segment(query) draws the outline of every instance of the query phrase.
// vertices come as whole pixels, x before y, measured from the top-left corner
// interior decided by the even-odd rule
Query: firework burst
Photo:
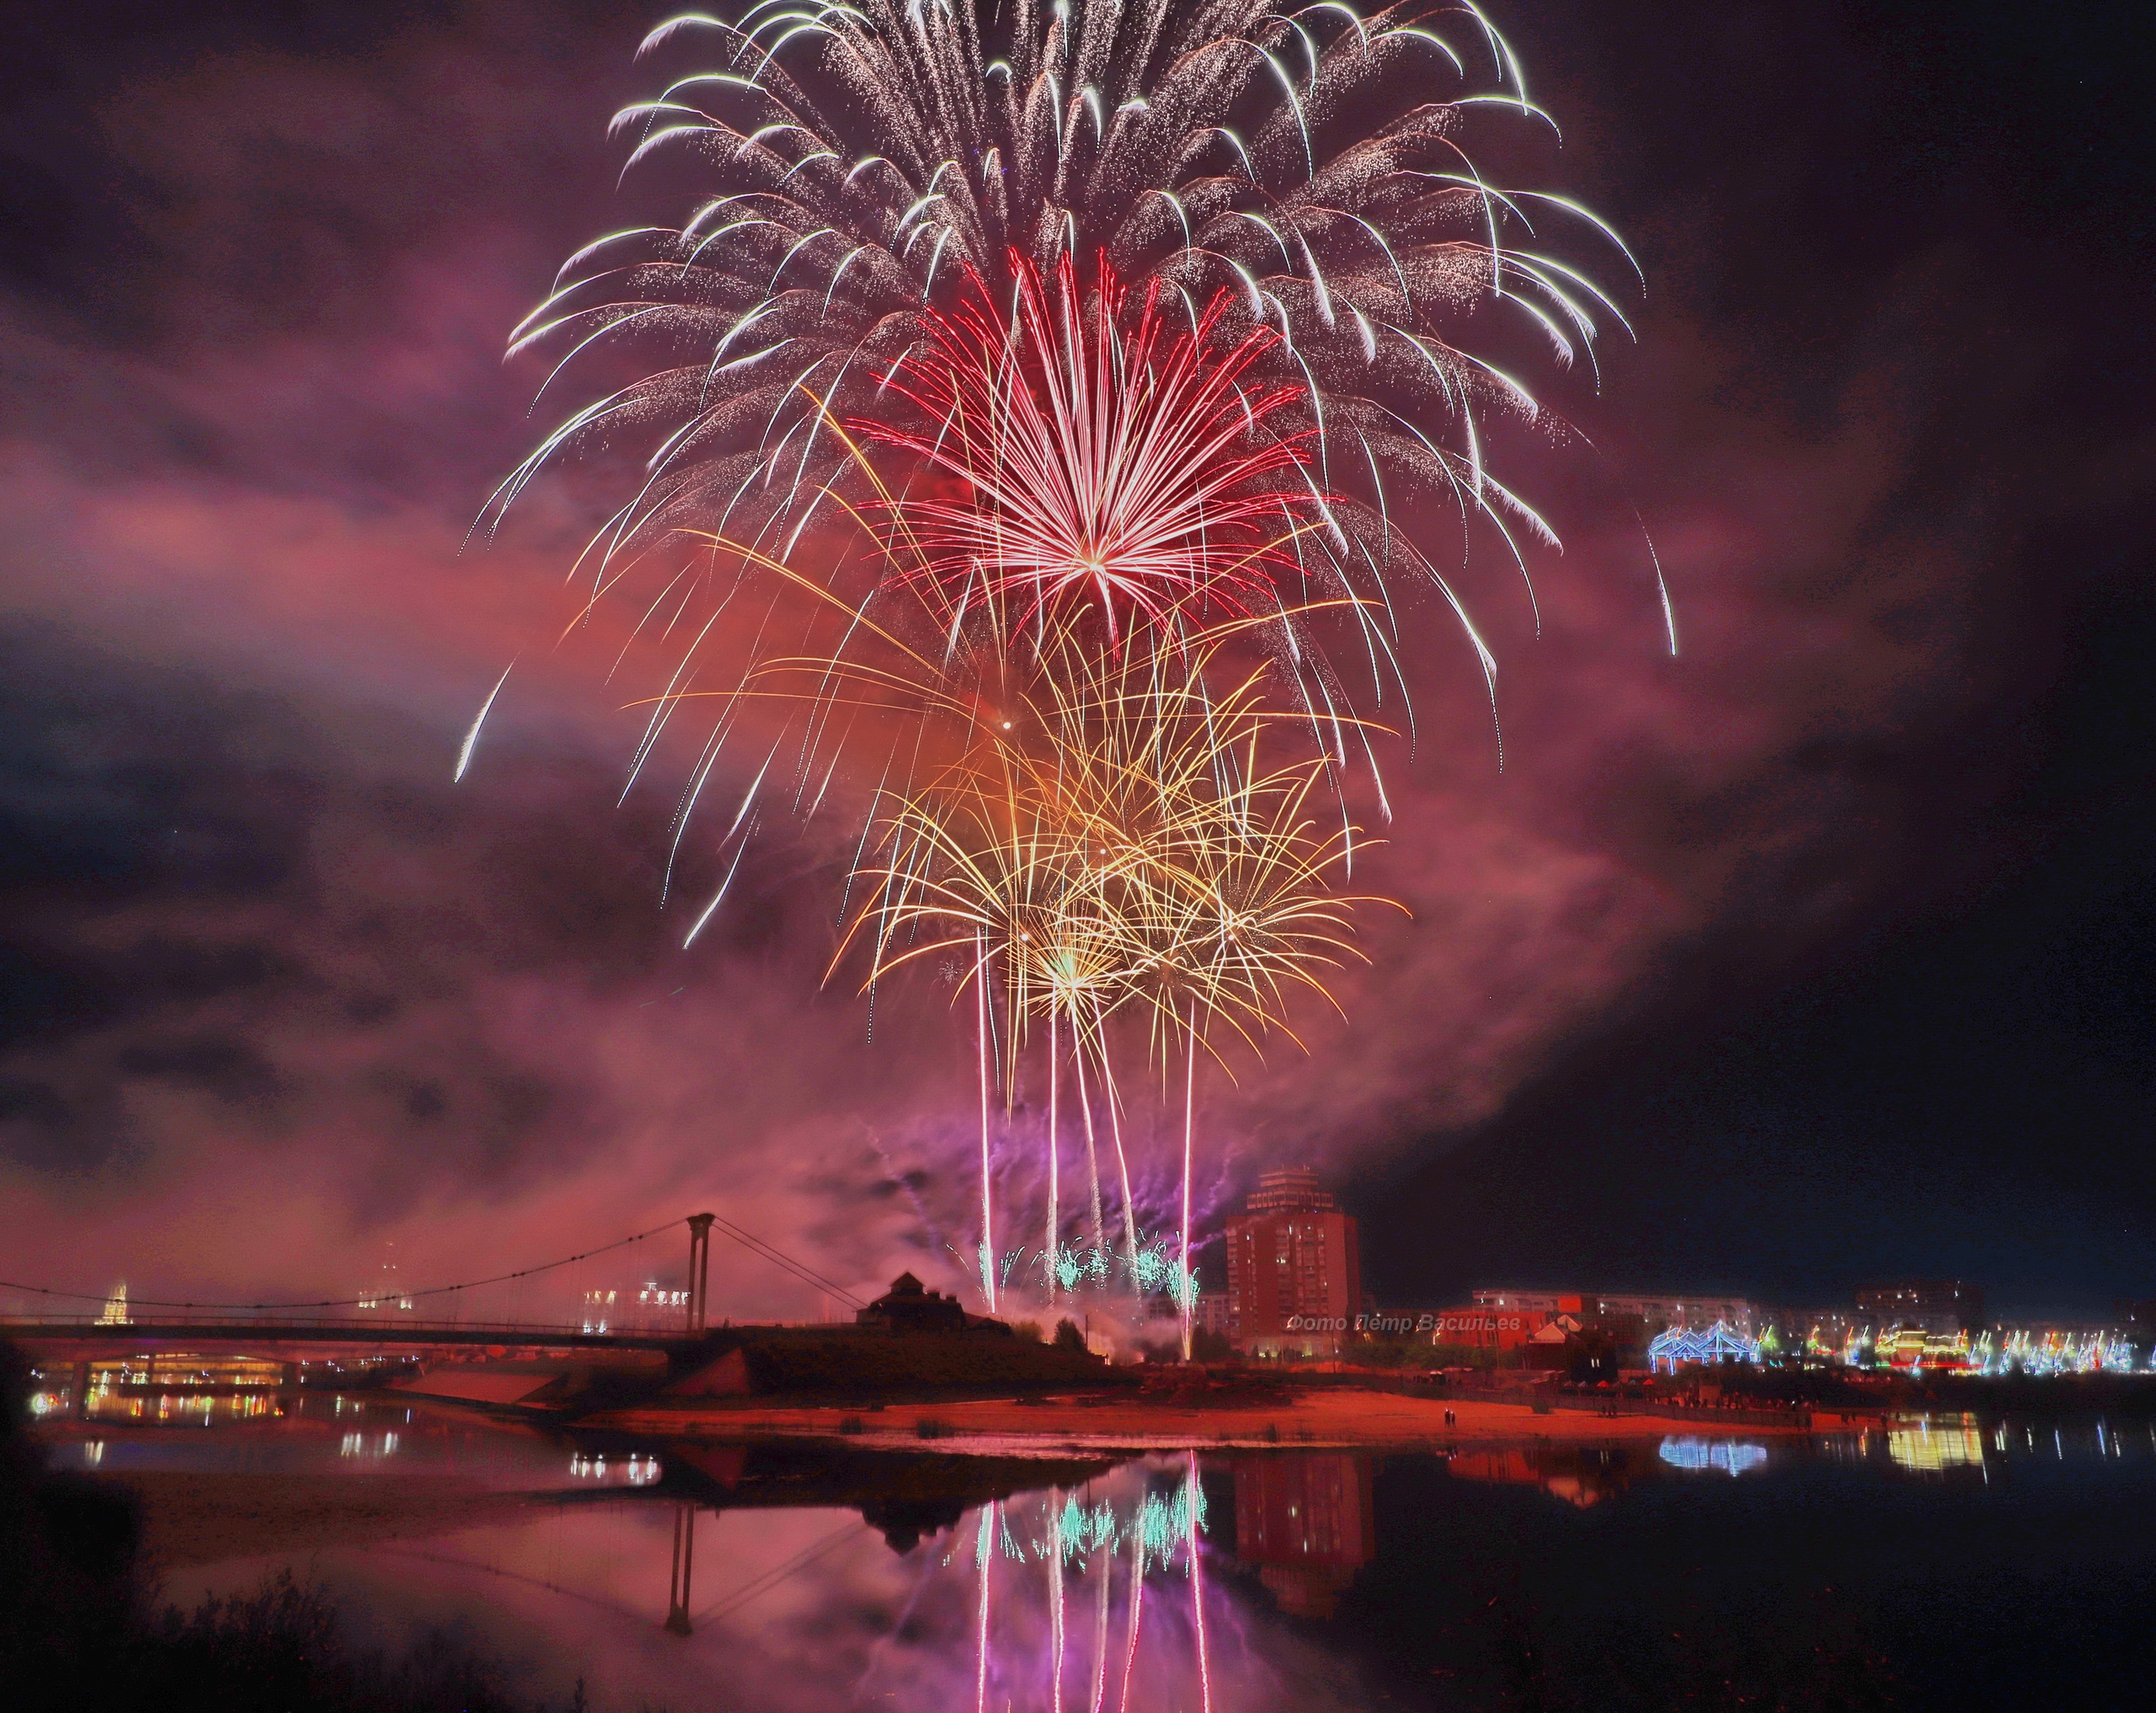
[[[1469,338],[1511,313],[1568,367],[1623,318],[1614,299],[1558,243],[1568,232],[1614,245],[1604,223],[1561,195],[1502,187],[1475,165],[1474,143],[1495,124],[1544,127],[1509,48],[1473,6],[1391,6],[1364,17],[1344,3],[1087,0],[1051,7],[760,0],[733,22],[686,14],[654,30],[645,51],[707,57],[616,123],[636,141],[626,170],[706,185],[686,221],[611,233],[572,258],[511,346],[560,353],[547,388],[573,367],[624,343],[656,364],[571,413],[499,491],[502,508],[565,448],[598,441],[648,446],[644,478],[592,543],[593,588],[609,587],[616,563],[685,526],[718,529],[787,558],[844,494],[862,492],[857,452],[835,425],[904,415],[903,383],[953,340],[953,306],[990,306],[976,333],[1092,318],[1070,301],[1038,302],[1045,280],[1141,318],[1177,312],[1234,350],[1243,399],[1273,395],[1270,441],[1302,449],[1281,466],[1281,499],[1323,519],[1293,538],[1300,571],[1320,579],[1434,580],[1489,673],[1495,665],[1450,586],[1393,525],[1399,510],[1433,494],[1491,522],[1510,541],[1555,538],[1488,464],[1493,421],[1546,419],[1533,394]],[[892,444],[937,445],[955,395],[932,381]],[[1147,590],[1152,572],[1081,550],[1075,578]],[[1372,676],[1387,677],[1398,628],[1358,607]],[[1073,378],[1097,366],[1109,341],[1099,337]],[[1306,691],[1314,707],[1342,693],[1337,681]],[[1107,546],[1083,527],[1058,545]],[[1117,531],[1152,552],[1153,530]]]
[[[1107,1022],[1129,1006],[1145,1013],[1161,1064],[1188,1044],[1204,1051],[1219,1027],[1257,1049],[1268,1031],[1288,1031],[1288,994],[1298,988],[1323,995],[1325,975],[1350,958],[1351,899],[1337,890],[1356,829],[1321,826],[1309,804],[1325,765],[1320,757],[1271,766],[1264,755],[1267,736],[1299,720],[1266,702],[1264,670],[1210,688],[1209,670],[1224,639],[1200,634],[1168,675],[1166,656],[1079,654],[1071,673],[1043,675],[1046,706],[1027,701],[1020,720],[993,722],[973,751],[894,802],[882,823],[881,859],[858,872],[876,884],[848,936],[871,942],[871,980],[955,949],[971,952],[1002,996],[1012,1053],[1024,1047],[1029,1022],[1055,1018],[1066,1038],[1105,1057]]]
[[[1084,1139],[1096,1257],[1107,1254],[1100,1123],[1120,1175],[1126,1273],[1143,1273],[1114,1043],[1139,1043],[1182,1111],[1181,1226],[1171,1289],[1189,1318],[1190,1198],[1198,1065],[1294,1032],[1291,1012],[1353,957],[1351,756],[1385,797],[1368,706],[1401,689],[1402,584],[1435,590],[1464,629],[1495,701],[1495,664],[1453,584],[1401,527],[1433,498],[1496,531],[1518,563],[1548,526],[1489,467],[1491,430],[1501,419],[1559,426],[1476,340],[1510,314],[1569,366],[1620,316],[1613,298],[1552,239],[1617,243],[1603,223],[1560,195],[1501,188],[1476,167],[1470,146],[1492,122],[1543,125],[1508,48],[1472,3],[1358,10],[1337,0],[1082,0],[988,8],[972,0],[754,0],[732,21],[685,15],[652,33],[647,53],[702,52],[699,68],[618,115],[634,172],[694,182],[687,218],[610,234],[572,258],[511,345],[560,354],[543,388],[611,350],[633,376],[570,413],[495,494],[497,516],[564,451],[600,443],[642,448],[643,474],[576,564],[589,595],[644,602],[617,664],[655,658],[659,675],[630,786],[692,704],[710,712],[674,819],[677,851],[728,747],[750,743],[750,784],[719,842],[729,884],[760,799],[814,815],[842,771],[869,787],[841,936],[875,986],[939,959],[964,978],[980,1054],[982,1289],[995,1304],[991,1111],[1038,1050],[1048,1081],[1043,1269],[1053,1297],[1066,1254],[1060,1185],[1066,1074]]]
[[[953,497],[909,499],[894,510],[892,533],[937,584],[958,625],[977,606],[1001,615],[1006,627],[1035,631],[1082,606],[1118,652],[1136,626],[1177,633],[1220,612],[1280,614],[1280,582],[1298,571],[1297,540],[1321,523],[1326,500],[1305,477],[1307,430],[1269,432],[1268,419],[1303,400],[1299,387],[1243,384],[1279,340],[1271,328],[1250,329],[1231,345],[1219,339],[1229,301],[1221,294],[1182,333],[1165,325],[1156,283],[1137,307],[1106,269],[1089,303],[1067,256],[1050,284],[1029,263],[1014,262],[1016,312],[1001,313],[977,276],[955,310],[926,317],[921,349],[896,365],[892,382],[935,432],[864,420],[862,437],[956,481]]]

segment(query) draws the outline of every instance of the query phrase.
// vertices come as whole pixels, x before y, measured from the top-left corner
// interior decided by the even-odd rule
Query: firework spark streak
[[[1188,1352],[1196,1281],[1189,1266],[1198,1060],[1257,1051],[1353,953],[1352,773],[1389,816],[1370,707],[1403,703],[1401,592],[1433,590],[1461,627],[1495,704],[1495,663],[1458,590],[1397,521],[1436,499],[1499,542],[1525,578],[1525,544],[1556,537],[1489,463],[1500,425],[1562,426],[1469,337],[1513,316],[1569,366],[1622,314],[1558,238],[1623,248],[1604,224],[1562,196],[1494,184],[1469,152],[1487,125],[1544,126],[1508,47],[1474,6],[1086,0],[1052,7],[755,0],[731,20],[683,15],[652,32],[646,52],[707,58],[616,120],[639,178],[696,184],[687,219],[610,234],[571,258],[511,347],[559,353],[543,387],[593,360],[638,366],[560,422],[494,496],[495,517],[571,448],[642,446],[642,476],[573,568],[585,618],[606,598],[638,616],[614,667],[654,672],[632,789],[694,704],[711,712],[675,813],[678,851],[728,745],[753,744],[724,846],[782,798],[813,816],[837,779],[871,776],[833,969],[858,955],[871,992],[939,958],[970,985],[979,1062],[982,1294],[995,1308],[994,1092],[1007,1128],[1036,1056],[1048,1082],[1043,1267],[1049,1300],[1086,1273],[1065,1266],[1059,1134],[1066,1067],[1085,1134],[1094,1275],[1110,1277],[1095,1095],[1114,1139],[1129,1277],[1142,1273],[1118,1055],[1134,1054],[1182,1086],[1178,1243],[1171,1283]],[[718,911],[741,862],[740,846],[689,940]]]
[[[1023,336],[1065,339],[1097,314],[1041,284],[1067,279],[1139,318],[1119,331],[1143,349],[1176,311],[1240,355],[1230,386],[1315,467],[1283,472],[1281,492],[1322,517],[1294,546],[1299,566],[1315,579],[1382,584],[1390,571],[1436,582],[1488,673],[1495,664],[1452,588],[1390,523],[1400,504],[1434,492],[1489,521],[1509,542],[1553,539],[1540,516],[1490,468],[1492,429],[1503,419],[1550,424],[1526,386],[1467,342],[1484,323],[1513,316],[1568,367],[1623,318],[1613,296],[1563,250],[1567,233],[1624,253],[1606,225],[1561,195],[1500,187],[1476,167],[1471,146],[1492,128],[1545,130],[1510,49],[1473,6],[1396,5],[1363,18],[1347,4],[1251,0],[997,7],[758,1],[733,21],[685,14],[652,33],[647,53],[699,52],[703,62],[616,120],[636,141],[625,173],[707,185],[687,221],[611,233],[571,258],[511,347],[561,352],[548,382],[621,344],[671,359],[572,412],[499,490],[504,508],[559,454],[581,441],[646,442],[645,477],[591,544],[592,590],[677,526],[720,524],[784,558],[861,483],[841,422],[889,420],[929,355],[1012,324]],[[1398,637],[1389,599],[1366,613],[1357,651],[1381,679]],[[1314,711],[1339,695],[1319,652],[1297,654]],[[1144,588],[1150,573],[1078,561],[1071,575]],[[933,446],[945,426],[932,410],[901,430]],[[1100,341],[1065,377],[1082,387],[1106,358]]]
[[[1090,307],[1067,256],[1051,286],[1030,264],[1014,259],[1017,313],[1006,325],[977,277],[955,313],[926,317],[922,351],[896,366],[892,384],[934,427],[933,434],[866,422],[863,433],[958,479],[959,498],[905,502],[903,525],[957,609],[985,601],[1022,627],[1078,600],[1091,605],[1115,648],[1131,623],[1173,628],[1193,606],[1278,611],[1274,577],[1298,570],[1291,547],[1323,519],[1325,496],[1280,485],[1305,473],[1310,430],[1268,432],[1267,420],[1306,396],[1299,387],[1244,387],[1244,374],[1279,344],[1279,334],[1262,326],[1229,346],[1217,340],[1230,302],[1224,292],[1182,334],[1164,326],[1156,281],[1134,312],[1111,271],[1103,267]]]
[[[1271,1029],[1284,1030],[1290,988],[1324,995],[1323,974],[1354,955],[1347,938],[1353,899],[1336,889],[1356,830],[1322,830],[1309,804],[1326,765],[1321,756],[1268,767],[1262,747],[1267,734],[1299,726],[1297,715],[1265,706],[1263,671],[1213,688],[1205,669],[1219,661],[1219,638],[1200,637],[1187,656],[1188,675],[1166,681],[1160,659],[1082,655],[1043,681],[1049,700],[1022,699],[983,725],[973,750],[904,796],[891,794],[878,848],[857,869],[870,885],[839,958],[862,937],[873,941],[871,981],[971,942],[1007,1001],[1006,1058],[1025,1049],[1028,1019],[1043,1018],[1099,1054],[1110,1017],[1129,1006],[1144,1011],[1161,1053],[1225,1028],[1255,1049]]]
[[[1006,1087],[1013,1087],[1036,1021],[1045,1027],[1049,1092],[1047,1232],[1041,1257],[1051,1299],[1060,1281],[1060,1075],[1067,1048],[1088,1136],[1087,1164],[1097,1253],[1106,1225],[1085,1065],[1091,1059],[1107,1098],[1115,1098],[1109,1022],[1128,1007],[1145,1015],[1161,1059],[1184,1056],[1184,1188],[1176,1301],[1187,1330],[1193,1296],[1187,1262],[1196,1059],[1223,1033],[1257,1048],[1271,1030],[1285,1031],[1290,989],[1325,995],[1324,974],[1348,958],[1351,899],[1333,883],[1353,830],[1325,835],[1305,810],[1321,761],[1267,769],[1261,748],[1268,729],[1294,718],[1263,705],[1264,674],[1203,691],[1219,643],[1200,635],[1177,661],[1190,673],[1164,685],[1161,658],[1097,652],[1045,680],[1054,701],[1006,706],[1013,719],[988,721],[974,750],[891,808],[877,860],[861,865],[867,897],[839,957],[867,939],[871,981],[888,980],[909,964],[969,948],[979,995],[993,991],[1001,1003]],[[1127,1166],[1122,1171],[1126,1242],[1135,1246]]]

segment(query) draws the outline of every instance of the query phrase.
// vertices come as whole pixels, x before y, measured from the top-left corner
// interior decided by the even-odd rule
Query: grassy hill
[[[676,1382],[660,1395],[748,1395],[757,1399],[868,1402],[1102,1388],[1132,1384],[1137,1377],[1091,1354],[1028,1339],[978,1332],[907,1333],[835,1329],[733,1328],[717,1331],[691,1355],[676,1361]]]

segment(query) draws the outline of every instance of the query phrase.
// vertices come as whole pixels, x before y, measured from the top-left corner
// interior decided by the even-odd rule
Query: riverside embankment
[[[1036,1447],[1041,1454],[1269,1447],[1435,1449],[1458,1444],[1499,1441],[1604,1442],[1716,1433],[1795,1435],[1866,1426],[1833,1416],[1749,1411],[1692,1411],[1609,1415],[1588,1408],[1540,1411],[1529,1404],[1415,1396],[1380,1390],[1332,1386],[1246,1400],[1182,1401],[1126,1392],[892,1404],[879,1408],[760,1401],[662,1401],[593,1414],[582,1425],[657,1438],[845,1437],[868,1445],[935,1440],[943,1450],[1011,1454]]]

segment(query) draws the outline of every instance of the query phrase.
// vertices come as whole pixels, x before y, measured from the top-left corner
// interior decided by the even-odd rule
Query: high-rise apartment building
[[[1255,1356],[1334,1357],[1353,1331],[1362,1306],[1357,1221],[1341,1209],[1310,1168],[1284,1168],[1264,1173],[1241,1214],[1230,1219],[1227,1225],[1229,1337],[1237,1347]]]

